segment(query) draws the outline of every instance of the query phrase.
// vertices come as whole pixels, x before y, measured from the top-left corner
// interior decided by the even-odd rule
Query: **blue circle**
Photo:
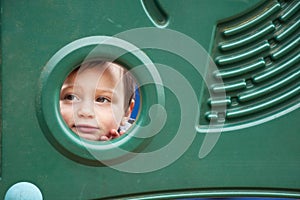
[[[4,200],[43,200],[42,194],[38,187],[31,183],[27,182],[19,182],[10,187],[5,196]]]

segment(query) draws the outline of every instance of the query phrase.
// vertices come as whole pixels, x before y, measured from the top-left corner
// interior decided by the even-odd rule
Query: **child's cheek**
[[[72,108],[73,107],[62,105],[61,108],[61,113],[62,117],[67,124],[69,125],[69,124],[73,119],[73,112],[74,112]]]
[[[102,127],[102,129],[104,129],[106,133],[110,133],[108,132],[112,129],[118,129],[119,127],[118,123],[116,122],[118,121],[115,116],[112,110],[113,109],[102,109],[102,112],[97,112],[97,119],[98,125]]]
[[[114,104],[112,105],[112,109],[111,111],[114,119],[117,124],[121,124],[120,123],[124,115],[123,109],[124,109],[122,104]]]

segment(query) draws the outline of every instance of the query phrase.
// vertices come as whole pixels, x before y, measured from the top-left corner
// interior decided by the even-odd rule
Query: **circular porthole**
[[[72,160],[86,164],[112,163],[119,162],[130,152],[135,151],[148,143],[146,138],[138,137],[141,128],[146,127],[150,120],[149,113],[155,104],[164,105],[164,95],[159,74],[151,60],[139,49],[133,45],[123,40],[117,38],[104,36],[94,36],[77,40],[67,45],[61,49],[48,61],[41,74],[37,99],[36,109],[41,129],[48,140],[57,150]],[[114,85],[112,81],[114,75],[121,77],[125,74],[130,74],[130,77],[134,77],[135,91],[135,95],[141,96],[136,103],[141,102],[138,107],[132,105],[132,91],[128,99],[124,92],[127,79],[120,78]],[[78,112],[80,106],[78,102],[87,104],[94,102],[92,110],[92,115],[98,115],[98,118],[93,121],[94,124],[90,124],[85,120],[79,119],[78,116],[84,114]],[[106,120],[109,115],[112,121],[116,122],[114,127],[108,127],[101,133],[98,129],[98,125],[102,123],[100,115],[95,112],[97,106],[107,106]],[[89,96],[83,96],[82,89],[76,88],[79,85],[90,90]],[[133,114],[136,122],[129,128],[124,127],[129,121]],[[96,87],[102,85],[112,93],[102,93],[105,89]],[[108,134],[111,129],[117,131],[112,135]],[[122,106],[122,112],[118,112]],[[82,102],[87,99],[92,100]],[[112,99],[118,96],[118,99]],[[112,107],[112,102],[115,103]],[[96,128],[98,131],[96,135]]]
[[[139,91],[134,77],[126,68],[119,64],[101,59],[95,60],[85,61],[77,68],[70,73],[63,83],[60,94],[60,112],[66,124],[75,134],[84,139],[94,141],[106,141],[113,140],[122,136],[129,130],[136,119],[132,113],[135,109],[139,110],[139,106],[135,100],[140,95],[135,95]]]

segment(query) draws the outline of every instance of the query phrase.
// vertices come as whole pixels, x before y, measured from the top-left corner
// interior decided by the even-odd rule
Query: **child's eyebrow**
[[[64,84],[61,89],[61,92],[63,92],[67,90],[69,90],[81,92],[82,90],[83,89],[79,86],[72,83],[73,84]]]

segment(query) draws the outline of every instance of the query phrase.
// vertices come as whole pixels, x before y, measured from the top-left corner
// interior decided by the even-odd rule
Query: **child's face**
[[[123,70],[122,68],[115,64],[110,64],[109,68],[104,69],[100,66],[89,68],[82,70],[79,69],[78,72],[72,72],[67,78],[62,87],[60,97],[60,107],[62,116],[69,128],[82,138],[90,140],[106,140],[111,139],[109,136],[112,130],[115,131],[126,121],[130,114],[130,110],[125,112],[124,109],[124,86],[122,82]]]

